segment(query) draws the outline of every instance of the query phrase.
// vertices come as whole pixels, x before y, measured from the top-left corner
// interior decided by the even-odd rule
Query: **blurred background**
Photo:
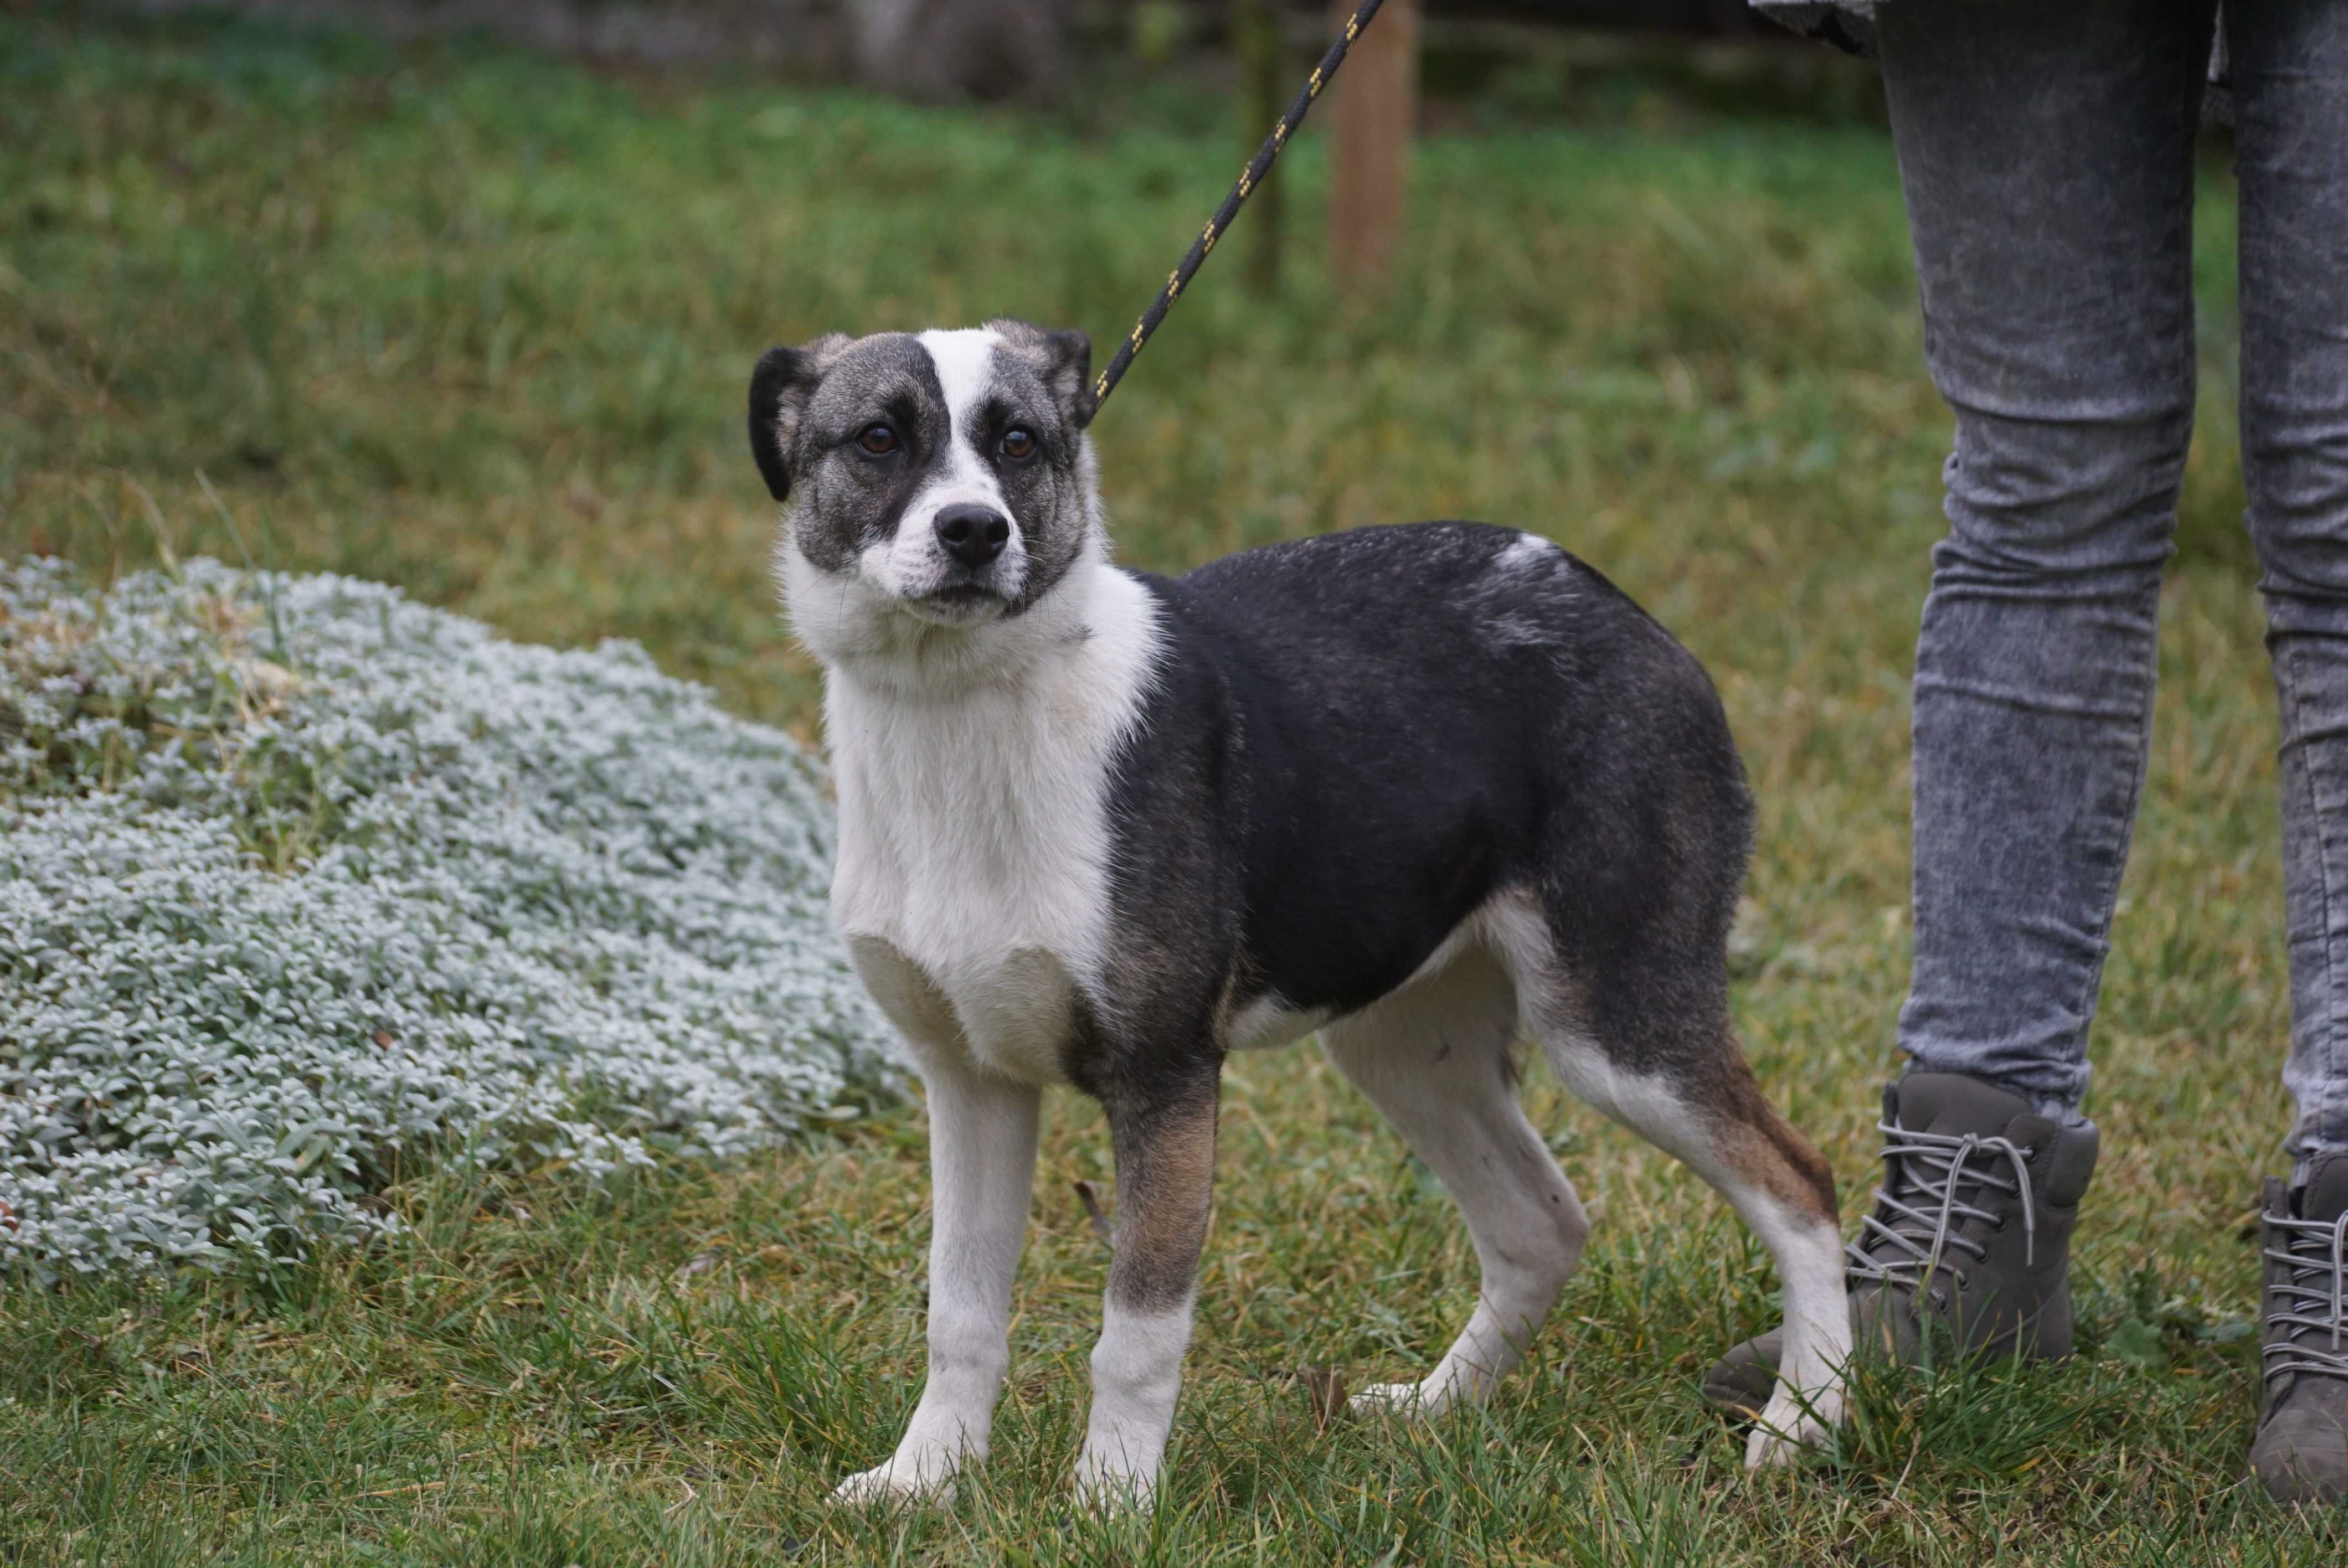
[[[650,68],[742,68],[810,82],[852,81],[928,97],[1062,99],[1122,62],[1159,68],[1179,65],[1192,86],[1210,87],[1251,48],[1250,30],[1269,22],[1286,43],[1317,55],[1347,7],[1283,0],[130,0],[118,9],[156,15],[211,11],[364,26],[389,37],[482,36],[603,63]],[[1698,40],[1751,41],[1759,29],[1740,0],[1433,0],[1395,5],[1424,12],[1430,25],[1420,41],[1438,77],[1454,92],[1482,92],[1492,77],[1535,56],[1552,55],[1565,30],[1611,33],[1616,40],[1677,38],[1683,49],[1645,51],[1659,65]]]

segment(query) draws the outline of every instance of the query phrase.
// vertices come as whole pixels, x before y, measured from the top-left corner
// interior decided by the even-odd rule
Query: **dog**
[[[1514,1095],[1513,1045],[1529,1036],[1573,1092],[1684,1162],[1723,1194],[1774,1255],[1787,1307],[1781,1381],[1746,1446],[1754,1466],[1816,1442],[1840,1419],[1850,1337],[1831,1171],[1761,1094],[1732,1030],[1725,953],[1753,834],[1750,795],[1716,691],[1694,656],[1602,576],[1540,535],[1463,521],[1375,527],[1246,550],[1169,579],[1113,565],[1088,436],[1086,338],[1005,318],[974,330],[829,336],[765,354],[749,383],[749,445],[781,515],[776,571],[794,631],[826,670],[825,723],[839,807],[834,916],[859,975],[907,1044],[926,1088],[934,1181],[925,1389],[891,1459],[839,1483],[840,1501],[938,1493],[986,1452],[1030,1198],[1042,1090],[1069,1083],[1104,1106],[1119,1205],[1077,1491],[1097,1503],[1144,1503],[1155,1487],[1177,1404],[1215,1163],[1220,1069],[1227,1055],[1319,1035],[1325,1052],[1437,1175],[1468,1225],[1481,1270],[1480,1297],[1458,1339],[1422,1380],[1368,1389],[1354,1404],[1424,1418],[1490,1395],[1548,1316],[1584,1247],[1587,1215]]]

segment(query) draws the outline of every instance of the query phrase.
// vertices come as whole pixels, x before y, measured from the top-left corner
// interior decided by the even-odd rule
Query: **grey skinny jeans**
[[[2068,4],[1888,0],[1877,14],[1896,148],[1917,251],[1930,370],[1956,416],[1955,450],[1945,465],[1947,538],[1935,548],[1913,682],[1915,969],[1899,1030],[1913,1070],[1962,1071],[2018,1089],[2048,1109],[2075,1110],[2089,1078],[2085,1049],[2147,754],[2160,570],[2168,556],[2194,408],[2196,357],[2189,243],[2195,142],[2215,0],[2095,0]],[[2241,451],[2281,713],[2283,846],[2293,1034],[2284,1079],[2299,1107],[2291,1152],[2348,1146],[2348,0],[2227,0],[2223,17],[2236,108],[2240,205]]]

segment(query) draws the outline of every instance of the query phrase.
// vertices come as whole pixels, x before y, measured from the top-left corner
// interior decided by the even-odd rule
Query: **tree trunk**
[[[1409,149],[1416,118],[1418,84],[1419,0],[1388,0],[1354,46],[1334,87],[1334,160],[1330,215],[1333,272],[1342,286],[1359,289],[1378,286],[1390,277],[1399,254],[1405,226]],[[1341,0],[1335,10],[1336,25],[1342,26],[1355,6]]]

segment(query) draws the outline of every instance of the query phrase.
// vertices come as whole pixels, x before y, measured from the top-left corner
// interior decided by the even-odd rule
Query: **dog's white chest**
[[[1062,1079],[1080,997],[1097,991],[1112,932],[1110,770],[1138,712],[1155,630],[1147,595],[1132,579],[1101,569],[1094,633],[1012,680],[979,682],[951,695],[907,694],[835,676],[826,705],[839,800],[840,845],[833,888],[835,917],[873,997],[917,1048],[962,1050],[994,1071],[1030,1082]]]
[[[882,937],[854,934],[848,942],[859,972],[878,1003],[905,1036],[922,1050],[961,1052],[1004,1077],[1044,1085],[1066,1078],[1066,1064],[1076,1025],[1076,981],[1061,957],[1040,948],[1019,948],[997,958],[922,962]]]
[[[944,723],[924,736],[899,720],[887,758],[843,762],[838,772],[841,798],[841,848],[834,885],[834,912],[869,989],[901,1030],[920,1047],[965,1050],[992,1070],[1026,1081],[1049,1082],[1062,1078],[1076,992],[1100,972],[1108,919],[1107,835],[1097,794],[1056,784],[1051,768],[1031,768],[1009,738],[973,733],[984,718],[972,713],[977,723]]]

